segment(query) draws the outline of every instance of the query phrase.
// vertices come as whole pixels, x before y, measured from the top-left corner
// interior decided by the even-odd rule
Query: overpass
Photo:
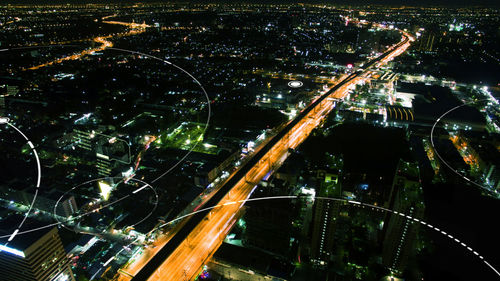
[[[252,193],[258,182],[278,168],[288,155],[290,149],[294,149],[304,141],[314,128],[318,126],[335,106],[335,101],[344,98],[350,88],[365,78],[371,68],[378,67],[400,54],[410,45],[410,35],[403,33],[402,40],[377,58],[365,64],[363,68],[347,76],[314,101],[289,122],[274,136],[254,153],[253,157],[232,174],[226,182],[205,204],[203,208],[214,208],[207,212],[200,212],[193,214],[177,233],[140,269],[131,280],[135,281],[174,280],[191,280],[195,278],[203,266],[211,257],[222,243],[225,237],[239,217],[241,208]]]

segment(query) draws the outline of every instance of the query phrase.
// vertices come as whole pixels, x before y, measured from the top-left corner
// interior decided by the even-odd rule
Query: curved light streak
[[[26,141],[33,153],[35,157],[37,166],[37,179],[35,192],[31,203],[21,222],[13,232],[12,234],[8,235],[8,241],[2,246],[7,246],[9,242],[13,240],[19,233],[20,235],[20,230],[24,224],[32,209],[37,198],[41,181],[41,166],[38,154],[33,144],[25,134],[19,129],[14,125],[8,121],[4,124],[6,124],[17,131]]]
[[[440,116],[433,125],[431,131],[430,135],[430,139],[431,145],[434,150],[435,153],[442,162],[451,170],[456,174],[464,179],[468,182],[487,191],[490,194],[494,194],[491,190],[487,188],[480,184],[479,184],[465,176],[460,173],[449,164],[440,154],[437,150],[434,144],[434,140],[433,137],[435,128],[439,122],[443,118],[450,113],[455,110],[475,102],[468,102],[470,103],[465,103],[461,105],[456,106],[450,109]],[[476,102],[485,101],[487,100],[480,100]]]
[[[489,263],[481,254],[462,241],[441,229],[430,224],[420,219],[415,218],[407,214],[382,207],[357,201],[337,198],[323,197],[314,197],[314,199],[335,201],[345,203],[351,204],[358,207],[369,207],[373,210],[377,209],[378,210],[394,214],[413,221],[429,228],[432,230],[437,232],[464,248],[478,258],[500,278],[500,271]],[[202,212],[211,210],[225,205],[255,201],[267,200],[284,199],[312,198],[305,196],[297,196],[293,195],[291,196],[276,196],[253,198],[242,200],[229,202],[211,207],[198,210],[198,211],[176,218],[157,227],[160,228],[189,216]]]

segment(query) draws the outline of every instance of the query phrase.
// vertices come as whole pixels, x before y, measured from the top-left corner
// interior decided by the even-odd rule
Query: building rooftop
[[[55,227],[53,226],[51,227],[47,227],[36,231],[32,231],[24,234],[17,234],[12,241],[8,241],[9,237],[0,238],[0,244],[4,245],[8,243],[8,247],[13,248],[20,251],[24,251],[50,231]],[[17,228],[25,216],[21,215],[15,214],[0,220],[0,236],[11,235]],[[27,230],[38,228],[48,225],[48,223],[43,223],[30,218],[27,218],[25,222],[20,230],[21,232]]]
[[[282,264],[271,255],[255,249],[251,249],[226,243],[223,243],[214,255],[216,259],[220,259],[233,264],[262,273],[282,278],[286,278],[290,276],[291,268],[288,266]]]
[[[486,162],[498,165],[500,162],[500,152],[492,145],[490,143],[484,142],[471,141],[469,144],[470,147],[476,151],[481,159]]]

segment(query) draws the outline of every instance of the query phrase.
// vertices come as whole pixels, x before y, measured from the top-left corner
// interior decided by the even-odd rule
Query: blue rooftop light
[[[23,258],[25,257],[24,252],[18,250],[13,248],[11,248],[7,246],[0,244],[0,251],[4,251],[15,255]]]

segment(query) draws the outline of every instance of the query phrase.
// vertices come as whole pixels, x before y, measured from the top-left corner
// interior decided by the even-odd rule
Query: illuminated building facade
[[[290,250],[290,237],[292,221],[292,214],[293,206],[289,200],[285,200],[274,202],[267,202],[265,200],[261,201],[249,202],[245,215],[246,228],[243,236],[245,244],[265,250],[280,255],[287,255]],[[255,197],[263,197],[278,196],[279,193],[288,188],[285,183],[279,180],[275,180],[271,183],[265,182],[266,186],[259,186],[255,193]]]
[[[315,200],[313,222],[311,250],[311,256],[314,263],[318,265],[326,265],[329,260],[334,244],[337,218],[340,212],[341,205],[341,201],[321,200]],[[320,182],[319,197],[340,198],[341,192],[341,186],[339,182],[339,177],[338,173],[328,172],[322,170],[318,170],[317,178]]]
[[[38,231],[31,232],[24,234],[19,234],[9,242],[6,238],[0,240],[0,272],[2,272],[1,280],[6,281],[75,281],[74,277],[56,227]],[[0,234],[11,234],[11,231],[17,227],[18,223],[22,220],[22,216],[10,216],[0,222]],[[41,224],[28,218],[25,223],[23,228],[29,229],[33,227],[42,226]]]
[[[0,94],[0,116],[6,115],[5,114],[5,96]]]
[[[411,218],[394,214],[390,214],[384,236],[382,258],[383,264],[395,273],[402,273],[407,265],[409,257],[415,252],[416,248],[417,236],[419,224],[415,222]],[[414,218],[422,219],[424,212],[424,205],[422,201],[423,196],[421,187],[418,176],[418,166],[414,163],[400,161],[398,165],[391,192],[392,203],[391,209]]]
[[[419,50],[423,52],[432,52],[434,48],[434,42],[436,38],[435,34],[431,32],[430,32],[426,34],[420,39],[420,41]]]

